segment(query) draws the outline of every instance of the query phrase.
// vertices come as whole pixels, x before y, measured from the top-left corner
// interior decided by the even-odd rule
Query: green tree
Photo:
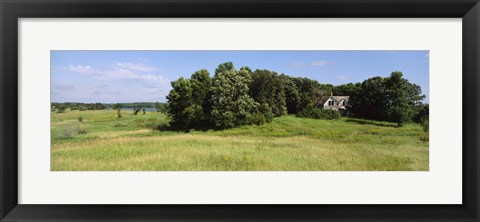
[[[299,104],[297,108],[298,110],[302,110],[306,108],[314,107],[318,101],[324,94],[322,94],[321,88],[321,84],[317,81],[306,78],[302,78],[296,77],[298,78],[293,78],[293,80],[299,92],[299,95],[300,99]]]
[[[190,79],[193,92],[192,95],[192,109],[195,113],[195,119],[192,120],[192,127],[197,128],[209,128],[210,124],[210,108],[208,98],[209,93],[211,89],[212,84],[212,80],[208,71],[203,69],[192,74]]]
[[[424,97],[421,93],[420,87],[414,84],[409,83],[409,81],[403,78],[402,72],[395,71],[388,77],[385,82],[386,88],[386,96],[385,113],[388,121],[396,122],[398,127],[403,126],[403,124],[411,120],[414,113],[414,107],[419,104]]]
[[[249,73],[253,73],[251,69],[247,66],[244,66],[240,68],[240,70],[244,70],[248,72]]]
[[[234,68],[234,66],[232,62],[226,62],[222,64],[221,64],[217,67],[215,71],[215,76],[218,73],[223,72],[229,70],[233,70]]]
[[[257,70],[251,74],[252,80],[249,87],[249,94],[254,100],[260,104],[267,104],[274,116],[279,116],[287,114],[286,101],[285,93],[282,85],[282,81],[279,76],[275,72],[267,70]]]
[[[67,108],[64,104],[59,104],[54,108],[56,108],[56,112],[59,113],[64,113]]]
[[[210,127],[210,122],[209,113],[205,109],[205,105],[212,83],[212,81],[207,70],[201,70],[192,74],[190,79],[181,78],[176,81],[172,82],[172,89],[167,97],[168,103],[168,112],[172,120],[170,124],[174,129],[188,130],[189,129],[204,129]]]
[[[121,118],[122,116],[120,112],[122,107],[123,107],[123,105],[119,103],[115,104],[112,106],[112,108],[117,110],[117,118]]]
[[[161,113],[166,114],[167,112],[167,108],[168,108],[166,104],[157,102],[155,104],[156,111]]]
[[[282,82],[282,85],[285,96],[285,102],[288,114],[295,114],[299,111],[300,103],[300,94],[298,89],[292,77],[288,76],[284,74],[282,74],[279,76]]]
[[[170,126],[174,129],[180,130],[190,129],[192,125],[191,122],[194,116],[195,110],[192,110],[191,106],[192,104],[192,94],[193,92],[192,85],[189,79],[182,78],[181,76],[178,80],[171,82],[172,89],[167,96],[168,106],[168,113],[171,118]]]
[[[353,99],[349,101],[353,114],[357,117],[375,120],[385,120],[386,116],[385,113],[386,99],[386,90],[385,79],[377,76],[368,79],[362,82],[360,91],[357,98]]]
[[[249,90],[248,86],[251,81],[251,77],[247,70],[242,70],[238,71],[233,68],[233,63],[231,66],[224,63],[219,66],[216,70],[216,73],[213,79],[210,102],[211,106],[211,117],[215,128],[222,129],[229,128],[246,124],[249,124],[252,117],[257,111],[259,104],[252,99],[248,94]]]

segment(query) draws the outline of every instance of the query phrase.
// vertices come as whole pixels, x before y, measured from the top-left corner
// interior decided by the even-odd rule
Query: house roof
[[[349,100],[349,96],[325,96],[321,98],[317,103],[317,105],[322,105],[331,98],[337,102],[338,103],[339,103],[343,100],[347,100],[347,101]]]

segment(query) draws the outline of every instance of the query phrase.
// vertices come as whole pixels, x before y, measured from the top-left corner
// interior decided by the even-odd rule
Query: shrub
[[[420,135],[420,140],[423,142],[428,142],[429,140],[429,133],[427,132],[422,132]]]
[[[260,106],[259,110],[261,114],[263,114],[265,121],[263,121],[269,123],[273,120],[274,114],[271,107],[266,103],[264,103]]]
[[[77,128],[77,132],[76,130],[77,134],[85,134],[88,132],[86,130],[81,128]]]
[[[250,116],[248,122],[252,124],[259,125],[261,125],[265,123],[266,121],[266,119],[265,115],[261,113],[256,113],[258,114],[252,115]]]
[[[135,108],[133,114],[136,115],[139,113],[140,109],[139,108]]]
[[[304,109],[297,114],[297,117],[307,118],[320,119],[329,119],[327,120],[336,119],[340,119],[341,116],[339,112],[335,110],[326,109],[312,108],[307,108],[305,109]]]
[[[153,131],[165,131],[170,130],[170,127],[168,123],[161,123],[159,124],[154,127],[153,126]]]
[[[79,122],[83,122],[83,117],[80,116],[78,119]]]
[[[78,126],[74,124],[67,124],[63,126],[61,133],[62,137],[65,139],[73,138],[73,137],[76,133],[77,132],[77,128]]]
[[[67,139],[73,138],[75,135],[80,134],[86,134],[87,132],[86,130],[81,128],[79,124],[75,123],[64,124],[61,133],[62,138]]]
[[[421,125],[422,127],[425,132],[429,132],[429,121],[428,119],[424,119],[421,123]]]

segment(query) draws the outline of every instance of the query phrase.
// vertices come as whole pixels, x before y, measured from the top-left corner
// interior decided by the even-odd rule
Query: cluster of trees
[[[275,117],[290,114],[295,114],[308,107],[313,107],[319,98],[326,93],[317,81],[305,78],[292,77],[284,74],[279,75],[275,72],[268,70],[257,70],[253,71],[248,67],[243,67],[237,70],[230,61],[218,66],[212,78],[207,70],[201,70],[192,74],[190,78],[181,78],[171,83],[172,89],[167,97],[168,103],[168,113],[171,118],[170,126],[174,129],[180,130],[197,129],[225,129],[247,124],[260,124],[271,121]]]
[[[68,102],[62,103],[52,102],[51,105],[51,111],[56,111],[57,113],[61,113],[66,112],[64,111],[68,109],[73,110],[78,110],[82,111],[91,110],[100,110],[108,108],[103,104],[99,103],[74,103]]]
[[[172,89],[167,97],[168,104],[167,112],[171,118],[170,126],[177,130],[200,129],[225,129],[247,124],[260,124],[271,121],[275,117],[288,114],[307,115],[311,114],[319,118],[327,117],[331,119],[339,118],[336,113],[314,110],[319,100],[332,92],[336,95],[350,95],[349,115],[361,118],[394,122],[401,126],[406,122],[413,121],[423,122],[428,121],[428,106],[421,102],[425,96],[421,94],[421,88],[405,79],[401,72],[393,72],[388,78],[374,77],[366,80],[361,83],[352,83],[336,86],[329,84],[321,84],[317,81],[306,78],[293,77],[268,70],[257,70],[253,71],[248,67],[243,67],[237,70],[230,61],[219,65],[212,78],[207,70],[200,70],[192,74],[190,78],[181,78],[171,83]]]
[[[349,110],[352,116],[365,119],[394,122],[401,127],[404,123],[414,121],[420,123],[428,120],[428,104],[423,104],[422,101],[425,97],[422,93],[420,86],[410,82],[404,78],[402,72],[394,72],[388,77],[373,77],[363,81],[362,83],[351,83],[334,87],[332,90],[336,95],[350,95]]]

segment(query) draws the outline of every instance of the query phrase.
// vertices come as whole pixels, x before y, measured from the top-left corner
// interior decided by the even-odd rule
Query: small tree
[[[59,113],[64,113],[67,107],[63,104],[58,104],[56,107],[56,112]]]
[[[136,107],[134,107],[134,110],[133,114],[136,115],[140,112],[140,108]]]
[[[142,109],[143,115],[145,115],[146,111],[145,110],[147,109],[143,108]]]
[[[116,103],[118,104],[114,104],[112,107],[112,108],[117,110],[117,118],[121,118],[122,116],[120,110],[121,112],[121,108],[124,106],[122,104]]]

